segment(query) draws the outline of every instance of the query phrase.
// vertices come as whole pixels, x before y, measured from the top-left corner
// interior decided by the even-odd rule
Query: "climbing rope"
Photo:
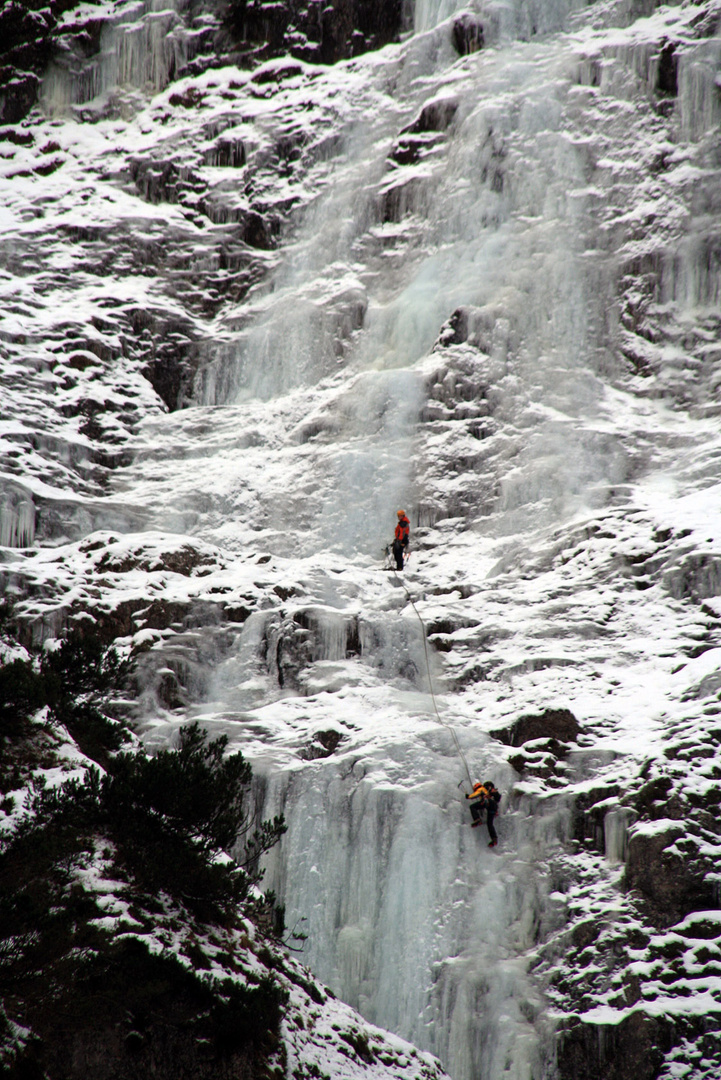
[[[426,627],[409,590],[399,577],[396,569],[391,567],[392,572],[398,583],[403,589],[420,623],[431,698],[438,722],[450,732],[459,755],[464,765],[470,787],[474,787],[468,764],[454,729],[441,715],[438,708],[434,691],[427,642]]]

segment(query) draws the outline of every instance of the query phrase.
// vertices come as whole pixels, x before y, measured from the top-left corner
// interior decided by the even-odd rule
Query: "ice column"
[[[65,51],[49,69],[43,82],[42,101],[47,112],[54,115],[74,105],[85,103],[119,86],[151,92],[160,91],[187,61],[187,36],[184,23],[175,6],[175,0],[143,0],[143,2],[123,5],[104,23],[98,52],[87,59],[72,50],[72,35],[60,39],[65,45]]]
[[[35,535],[35,508],[32,498],[28,492],[20,488],[9,488],[0,494],[0,547],[24,548],[29,546],[33,543]]]
[[[628,830],[632,817],[632,811],[626,808],[619,808],[606,814],[604,820],[604,843],[606,859],[613,864],[625,863],[628,847]]]
[[[464,3],[460,0],[416,0],[414,12],[414,29],[417,34],[429,30],[454,14],[470,10],[477,10],[486,32],[486,41],[513,39],[527,40],[537,35],[551,32],[562,28],[571,12],[583,9],[586,5],[584,0],[514,0],[504,3]]]
[[[316,761],[309,769],[270,777],[264,817],[283,808],[289,829],[280,846],[269,854],[267,883],[284,901],[290,928],[301,918],[308,937],[303,957],[318,977],[371,1020],[439,1055],[454,1080],[529,1080],[540,1076],[551,1042],[540,993],[527,972],[526,951],[532,952],[540,924],[549,919],[552,861],[568,828],[562,804],[529,817],[510,811],[500,818],[501,850],[490,852],[485,828],[473,830],[458,786],[460,764],[441,736],[444,753],[433,752],[425,739],[408,740],[388,729],[385,741],[340,761]],[[487,760],[482,767],[492,769],[506,791],[512,783],[507,766]]]
[[[721,42],[717,37],[703,42],[680,55],[678,69],[678,97],[683,139],[697,141],[717,126],[721,117],[721,99],[718,82],[721,63]]]

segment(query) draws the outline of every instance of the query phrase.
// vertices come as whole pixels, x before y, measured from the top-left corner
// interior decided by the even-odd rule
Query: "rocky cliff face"
[[[329,5],[292,0],[272,4],[245,0],[175,0],[167,4],[146,0],[142,3],[91,0],[87,5],[73,0],[31,0],[30,4],[11,0],[0,13],[0,61],[4,86],[0,98],[0,122],[20,123],[36,102],[42,79],[61,84],[67,103],[80,104],[122,84],[161,91],[171,80],[234,62],[251,69],[263,60],[288,55],[313,62],[328,64],[378,48],[398,38],[404,23],[401,0],[383,3],[372,0],[341,0]]]
[[[78,627],[117,644],[133,662],[135,729],[152,750],[193,717],[242,748],[255,767],[257,806],[286,813],[290,830],[268,861],[268,879],[308,937],[304,955],[319,978],[367,1017],[440,1056],[453,1079],[709,1080],[719,1072],[719,548],[719,63],[718,4],[518,3],[465,10],[419,2],[411,18],[394,8],[273,6],[163,8],[100,4],[95,14],[53,8],[51,37],[26,11],[12,40],[14,70],[29,73],[16,113],[3,99],[2,337],[3,439],[0,573],[14,641],[28,647]],[[499,850],[468,828],[459,745],[472,773],[492,777],[503,792]],[[398,505],[411,513],[413,548],[403,583],[380,569]],[[414,24],[402,43],[371,51]]]

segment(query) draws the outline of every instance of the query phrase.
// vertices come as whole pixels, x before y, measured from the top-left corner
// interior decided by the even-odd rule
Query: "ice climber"
[[[498,843],[498,839],[494,823],[494,819],[498,812],[498,808],[501,798],[501,794],[492,782],[487,780],[483,783],[487,793],[485,803],[487,811],[487,826],[490,839],[488,847],[495,847]]]
[[[395,531],[395,535],[392,546],[392,550],[396,565],[396,570],[402,570],[404,565],[404,556],[406,555],[409,544],[410,522],[404,510],[397,511],[398,522]]]
[[[473,819],[471,827],[475,828],[482,823],[482,812],[484,807],[487,794],[486,788],[482,785],[480,781],[475,781],[471,794],[466,794],[466,799],[471,800],[470,812]]]
[[[473,818],[472,827],[474,828],[481,824],[483,819],[483,810],[486,809],[486,821],[490,838],[489,847],[495,847],[498,843],[498,839],[494,824],[494,820],[497,815],[501,794],[495,786],[492,781],[485,781],[482,785],[480,781],[475,781],[471,794],[466,794],[466,799],[472,800],[470,810]]]

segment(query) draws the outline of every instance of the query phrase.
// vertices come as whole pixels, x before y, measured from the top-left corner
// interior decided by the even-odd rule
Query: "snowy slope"
[[[283,809],[291,828],[268,862],[269,882],[309,934],[304,957],[318,977],[370,1020],[438,1055],[453,1078],[709,1078],[718,1074],[718,745],[721,565],[719,378],[718,4],[522,4],[479,7],[486,47],[461,58],[453,48],[453,10],[418,5],[415,37],[331,69],[277,59],[251,73],[220,67],[119,106],[103,98],[46,118],[34,113],[2,151],[3,581],[25,642],[86,621],[137,657],[138,729],[153,748],[190,717],[228,736],[253,761],[264,815]],[[462,794],[467,775],[431,688],[474,773],[491,776],[504,793],[498,852],[470,829]],[[403,583],[380,570],[399,504],[412,515],[413,552]],[[411,594],[431,645],[429,670]]]

